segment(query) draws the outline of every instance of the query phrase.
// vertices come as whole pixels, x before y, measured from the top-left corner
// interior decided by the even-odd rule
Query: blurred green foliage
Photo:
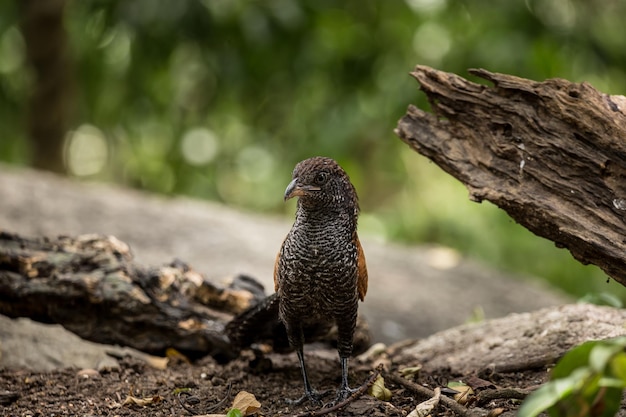
[[[586,342],[573,348],[562,357],[550,373],[550,381],[530,394],[524,401],[518,413],[519,417],[535,417],[546,412],[551,417],[590,416],[603,417],[612,417],[618,415],[623,393],[626,386],[626,337],[619,337],[611,339]]]
[[[363,233],[398,241],[444,244],[507,270],[540,276],[576,295],[599,291],[626,294],[620,284],[605,284],[606,276],[596,268],[579,265],[569,254],[513,223],[503,212],[487,203],[480,205],[469,202],[464,187],[401,143],[392,132],[409,103],[429,107],[409,73],[416,64],[425,64],[466,76],[466,68],[477,67],[539,80],[557,76],[578,82],[587,81],[602,91],[620,94],[626,90],[626,38],[623,34],[624,1],[546,0],[451,1],[447,0],[344,1],[238,0],[84,0],[68,2],[65,23],[71,44],[77,89],[75,114],[65,151],[69,172],[78,177],[116,182],[165,194],[182,194],[219,201],[257,211],[292,213],[293,207],[282,204],[282,194],[295,162],[313,155],[333,156],[349,172],[361,196]],[[26,68],[16,0],[0,3],[0,160],[21,164],[29,164],[25,111],[33,76]]]

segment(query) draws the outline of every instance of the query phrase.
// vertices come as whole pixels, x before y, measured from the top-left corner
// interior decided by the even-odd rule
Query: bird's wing
[[[275,261],[273,277],[274,279],[274,286],[275,292],[278,292],[279,288],[279,266],[280,260],[284,245],[284,241],[281,247],[281,248],[276,256],[276,260]]]
[[[356,233],[354,238],[357,250],[357,285],[359,297],[362,302],[365,297],[367,291],[368,283],[368,275],[365,257],[364,252],[357,234]]]

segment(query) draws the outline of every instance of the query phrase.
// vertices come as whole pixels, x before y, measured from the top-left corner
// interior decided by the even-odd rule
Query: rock
[[[49,371],[59,368],[74,367],[84,369],[120,369],[116,358],[121,358],[127,355],[138,358],[150,364],[151,356],[130,348],[93,343],[82,339],[58,325],[50,325],[34,322],[28,319],[11,319],[0,315],[0,367],[12,369],[25,368],[40,371]]]

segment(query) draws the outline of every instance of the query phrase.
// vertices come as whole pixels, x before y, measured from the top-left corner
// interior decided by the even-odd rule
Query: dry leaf
[[[181,353],[177,350],[173,348],[167,348],[165,354],[166,352],[166,357],[174,363],[184,363],[189,364],[192,362],[185,355]]]
[[[94,369],[82,369],[76,373],[78,377],[89,378],[97,378],[101,376],[100,372]]]
[[[240,391],[236,396],[232,404],[231,408],[240,410],[243,416],[245,416],[253,414],[260,409],[261,405],[258,401],[253,394],[245,391]]]
[[[167,367],[169,362],[169,358],[165,357],[151,356],[147,356],[146,360],[149,366],[159,370],[165,370]]]
[[[463,384],[448,384],[448,388],[449,388],[457,392],[454,396],[454,398],[459,404],[464,405],[468,402],[470,396],[471,396],[475,393],[470,386]]]
[[[407,367],[400,370],[401,375],[406,378],[409,377],[417,375],[422,368],[421,364],[416,366],[408,367]]]
[[[425,417],[430,415],[435,408],[439,403],[441,395],[441,389],[438,387],[434,389],[435,396],[417,405],[413,411],[406,416],[408,417]]]
[[[497,417],[501,415],[506,410],[503,408],[497,408],[490,410],[486,417]]]
[[[491,382],[480,378],[476,376],[470,376],[466,378],[464,378],[464,382],[468,385],[474,390],[481,388],[495,388],[495,385]]]
[[[161,396],[157,395],[150,397],[139,398],[131,395],[128,395],[124,401],[122,405],[136,405],[144,407],[149,405],[156,404],[161,402],[163,398]]]
[[[390,401],[392,396],[391,391],[387,388],[385,386],[384,382],[384,378],[380,375],[378,375],[374,382],[368,391],[368,394],[380,400],[385,401]]]

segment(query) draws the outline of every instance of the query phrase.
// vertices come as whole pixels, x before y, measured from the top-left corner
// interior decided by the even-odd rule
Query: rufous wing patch
[[[367,292],[368,282],[368,275],[365,257],[364,252],[357,234],[356,233],[354,238],[356,246],[357,252],[357,287],[360,301],[363,301]]]
[[[279,286],[279,266],[282,249],[281,245],[281,249],[277,254],[274,267],[274,271],[273,275],[274,281],[274,286],[275,292],[278,292]]]

